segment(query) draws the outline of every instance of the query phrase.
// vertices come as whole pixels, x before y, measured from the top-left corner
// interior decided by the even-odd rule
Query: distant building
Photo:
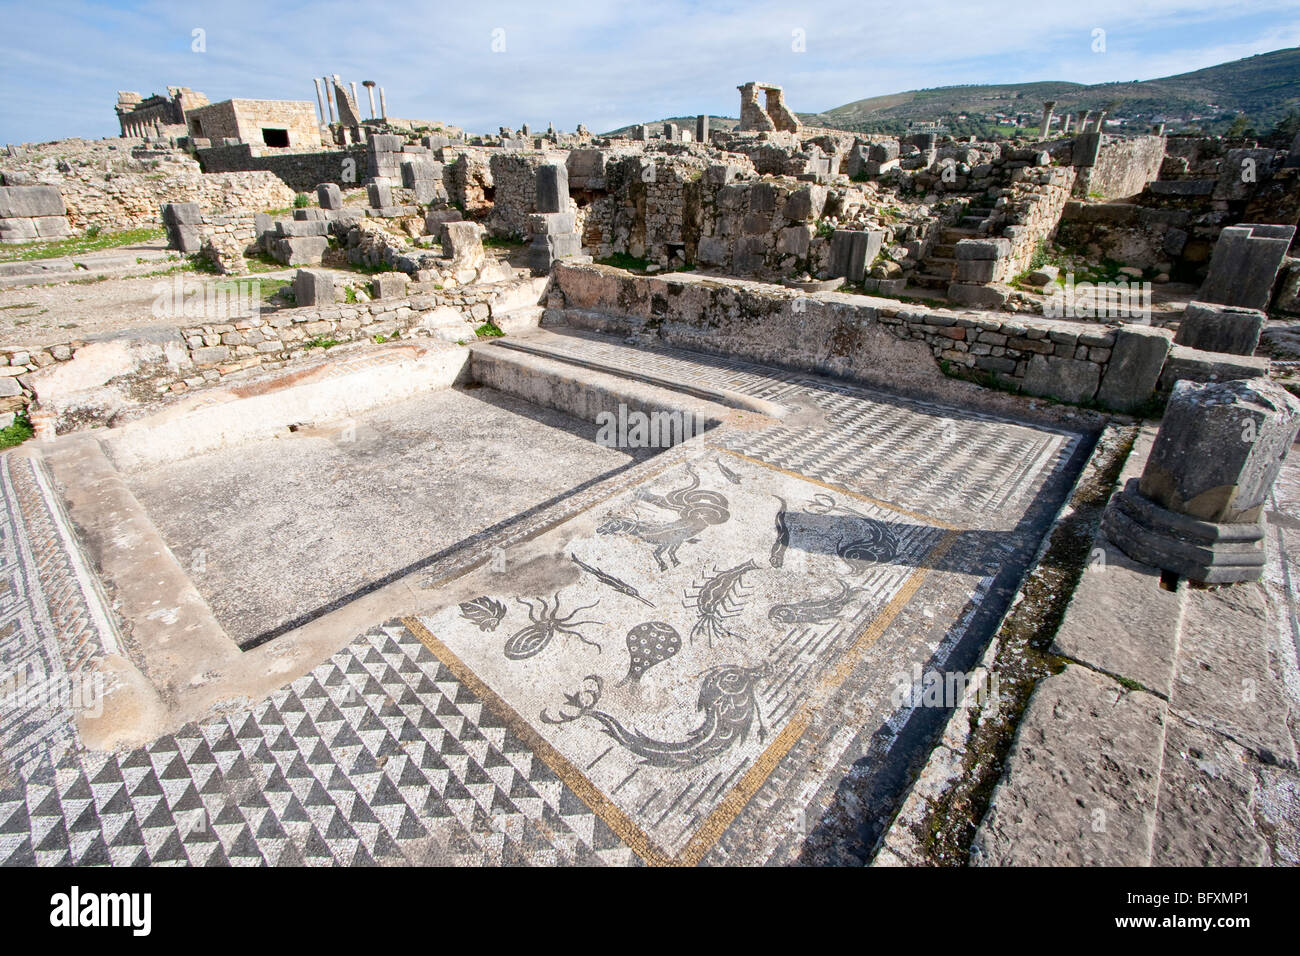
[[[305,101],[231,99],[189,110],[184,114],[191,140],[208,140],[212,146],[226,145],[229,139],[252,146],[280,148],[316,148],[321,146],[320,127],[313,102]]]
[[[185,115],[188,110],[208,105],[209,101],[205,94],[182,87],[168,87],[168,95],[155,94],[146,98],[133,91],[119,91],[115,111],[119,120],[122,137],[144,137],[162,133],[164,127],[177,127],[186,125]]]

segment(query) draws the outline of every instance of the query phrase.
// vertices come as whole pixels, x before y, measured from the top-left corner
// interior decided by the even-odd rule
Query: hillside
[[[865,131],[901,131],[910,122],[940,122],[959,132],[962,125],[1000,125],[994,114],[1039,114],[1044,100],[1057,99],[1057,113],[1109,108],[1111,117],[1139,124],[1166,121],[1172,129],[1190,125],[1221,133],[1242,113],[1248,124],[1262,132],[1274,125],[1290,111],[1300,110],[1300,47],[1263,54],[1183,74],[1151,80],[1087,85],[1055,81],[997,85],[966,85],[919,90],[859,100],[820,113],[800,114],[805,123]]]
[[[647,122],[654,129],[665,123],[676,123],[680,128],[689,130],[694,134],[697,116],[672,117]],[[716,117],[710,116],[710,129],[734,129],[738,124],[738,119],[730,117]],[[631,137],[636,124],[632,124],[600,135],[611,137]]]

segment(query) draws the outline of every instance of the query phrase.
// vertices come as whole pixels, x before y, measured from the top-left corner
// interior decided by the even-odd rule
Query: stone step
[[[724,389],[713,388],[644,370],[635,371],[588,358],[580,358],[567,351],[546,347],[555,334],[542,329],[519,337],[500,338],[474,347],[475,378],[479,362],[520,364],[536,369],[536,362],[546,363],[546,377],[555,379],[553,365],[564,365],[611,378],[623,379],[625,384],[618,391],[625,396],[645,387],[677,393],[718,406],[742,409],[778,418],[788,414],[785,408],[772,402]],[[558,407],[531,395],[510,382],[524,383],[531,373],[507,375],[499,381],[485,384],[548,407]],[[560,377],[567,381],[574,375],[572,371]],[[585,416],[566,408],[561,408],[573,415]]]
[[[915,286],[919,287],[935,289],[946,289],[953,280],[951,276],[944,276],[926,273],[913,273],[908,278],[909,283]]]

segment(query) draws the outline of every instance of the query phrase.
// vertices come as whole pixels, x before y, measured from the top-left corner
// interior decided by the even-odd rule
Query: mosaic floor
[[[66,708],[5,698],[0,787],[0,863],[155,863],[746,864],[855,862],[870,849],[871,821],[892,809],[876,799],[880,777],[914,716],[897,703],[900,678],[914,666],[966,666],[996,623],[1078,469],[1085,442],[1076,434],[982,417],[669,350],[648,354],[588,336],[551,336],[543,344],[556,356],[569,348],[614,370],[626,364],[819,412],[815,423],[715,433],[666,453],[521,531],[538,558],[528,576],[483,563],[458,574],[442,610],[410,618],[401,607],[328,660],[250,710],[186,726],[142,749],[103,755],[80,747]],[[57,680],[86,668],[116,637],[93,581],[64,532],[57,499],[37,462],[0,455],[3,667]]]

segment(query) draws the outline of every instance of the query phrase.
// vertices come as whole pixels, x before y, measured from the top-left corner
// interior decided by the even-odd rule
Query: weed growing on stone
[[[24,442],[32,437],[34,433],[33,427],[28,419],[25,410],[17,413],[12,424],[0,430],[0,449],[14,447]]]
[[[340,340],[322,337],[316,337],[304,343],[304,348],[309,349],[315,348],[328,349],[343,344]]]
[[[505,332],[493,323],[489,321],[476,328],[476,335],[480,338],[493,338],[505,336]]]

